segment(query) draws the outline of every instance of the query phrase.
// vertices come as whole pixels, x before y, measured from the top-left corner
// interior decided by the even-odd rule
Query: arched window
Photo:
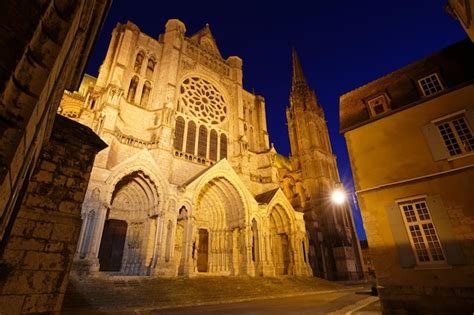
[[[220,139],[220,159],[227,158],[227,138],[225,134],[221,134]]]
[[[137,88],[139,79],[137,76],[134,76],[131,80],[127,96],[127,101],[131,103],[133,103],[135,98]]]
[[[194,154],[195,152],[195,144],[196,128],[196,124],[192,121],[190,121],[188,125],[187,137],[186,148],[186,153]]]
[[[198,156],[206,158],[207,148],[207,129],[205,126],[201,125],[199,129],[198,146]]]
[[[211,130],[210,137],[210,148],[209,159],[216,161],[217,159],[217,146],[218,136],[216,131],[215,130]]]
[[[148,81],[146,81],[143,87],[140,103],[140,106],[145,107],[147,106],[151,90],[151,83]]]
[[[185,122],[183,118],[181,117],[177,117],[176,122],[175,129],[174,148],[177,150],[182,151],[183,149],[184,135]]]
[[[134,70],[136,73],[140,73],[140,72],[142,65],[144,57],[144,56],[143,52],[139,52],[136,57],[134,65]]]
[[[156,62],[151,58],[149,59],[148,60],[146,73],[146,77],[148,80],[152,80],[153,78],[153,74]]]

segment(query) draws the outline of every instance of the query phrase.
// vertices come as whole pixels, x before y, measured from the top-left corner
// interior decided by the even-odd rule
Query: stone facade
[[[162,275],[166,276],[207,274],[222,275],[312,275],[309,260],[309,245],[302,213],[295,210],[279,186],[278,168],[275,164],[277,153],[269,144],[267,131],[264,99],[242,89],[242,60],[236,56],[222,57],[208,26],[190,37],[185,36],[185,25],[178,20],[168,20],[165,33],[156,39],[144,34],[133,23],[119,24],[113,31],[110,46],[97,79],[86,76],[78,92],[65,92],[60,108],[61,113],[90,127],[110,146],[99,154],[95,162],[82,212],[84,220],[76,258],[78,272],[107,271],[130,275]]]
[[[0,285],[0,308],[2,314],[19,314],[56,313],[60,311],[62,301],[68,282],[68,276],[72,263],[82,222],[80,216],[81,208],[94,158],[97,152],[107,146],[90,129],[66,118],[58,116],[53,128],[52,136],[49,141],[43,148],[32,176],[25,188],[22,200],[8,239],[3,245]]]
[[[474,83],[474,45],[468,40],[464,40],[341,96],[340,101],[341,128],[346,139],[363,220],[366,231],[384,313],[395,314],[402,312],[413,314],[471,314],[474,308],[474,200],[472,194],[474,179]]]

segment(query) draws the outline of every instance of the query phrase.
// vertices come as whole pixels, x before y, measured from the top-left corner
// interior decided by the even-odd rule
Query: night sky
[[[190,36],[208,23],[224,58],[235,54],[243,59],[244,88],[265,97],[270,140],[281,154],[288,155],[290,151],[285,114],[291,83],[291,46],[296,46],[308,83],[316,92],[319,101],[325,111],[334,152],[338,158],[338,164],[342,182],[348,190],[353,190],[352,176],[344,139],[339,133],[338,110],[339,96],[379,77],[426,56],[440,49],[466,37],[459,23],[451,18],[443,9],[446,0],[347,1],[285,1],[279,4],[275,1],[256,1],[252,2],[238,1],[175,1],[113,0],[112,6],[97,42],[87,68],[87,73],[96,76],[107,49],[111,32],[117,22],[125,23],[128,19],[138,25],[142,32],[154,37],[163,32],[166,21],[171,18],[177,18],[185,23],[187,30],[186,35]],[[353,203],[354,217],[360,238],[365,239],[358,207]]]

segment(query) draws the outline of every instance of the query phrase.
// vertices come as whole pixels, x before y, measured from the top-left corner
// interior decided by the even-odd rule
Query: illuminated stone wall
[[[234,55],[223,59],[208,25],[190,37],[185,35],[185,24],[174,19],[166,22],[165,32],[155,39],[141,32],[134,23],[119,24],[113,31],[110,45],[97,79],[86,77],[78,92],[65,92],[60,107],[60,113],[92,128],[110,146],[97,155],[82,212],[84,220],[76,258],[77,271],[82,274],[106,271],[129,275],[195,275],[202,273],[221,275],[311,275],[308,260],[308,242],[302,213],[296,211],[279,188],[278,172],[274,162],[276,152],[269,144],[266,123],[264,98],[242,89],[242,60]]]

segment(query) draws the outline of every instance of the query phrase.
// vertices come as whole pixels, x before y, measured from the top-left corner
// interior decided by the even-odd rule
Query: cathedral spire
[[[296,50],[293,46],[292,49],[292,65],[293,69],[292,84],[292,89],[293,89],[298,85],[302,84],[307,85],[307,83],[303,72],[302,67],[297,54]]]

